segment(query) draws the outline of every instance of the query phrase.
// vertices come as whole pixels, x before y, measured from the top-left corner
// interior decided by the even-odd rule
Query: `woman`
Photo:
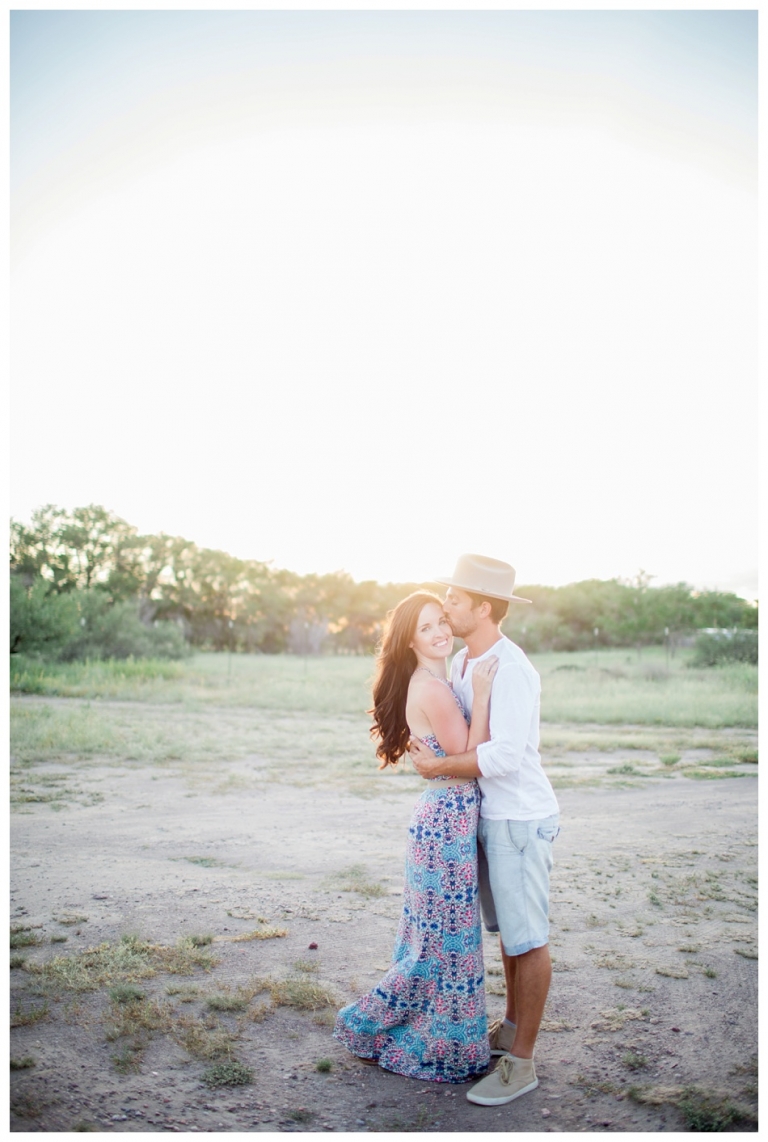
[[[486,1071],[489,1063],[481,932],[477,889],[476,834],[480,797],[475,779],[442,778],[431,781],[417,802],[410,825],[405,868],[404,903],[389,971],[369,994],[338,1012],[334,1036],[361,1059],[407,1077],[444,1082],[464,1082]],[[446,678],[446,666],[454,638],[438,596],[420,590],[406,598],[392,611],[379,651],[373,689],[373,735],[381,740],[376,752],[384,767],[396,764],[406,751],[411,731],[441,756],[461,753],[489,738],[490,687],[497,664],[495,658],[475,667],[471,727]]]

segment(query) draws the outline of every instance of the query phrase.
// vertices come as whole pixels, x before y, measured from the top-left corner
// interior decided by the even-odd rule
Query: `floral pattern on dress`
[[[485,1072],[490,1062],[485,999],[481,928],[478,896],[476,834],[481,796],[476,781],[459,785],[429,788],[420,795],[411,820],[406,856],[403,912],[399,924],[390,968],[372,992],[339,1011],[333,1035],[355,1055],[376,1060],[385,1069],[412,1078],[461,1084]],[[447,756],[434,738],[423,739],[440,756]]]

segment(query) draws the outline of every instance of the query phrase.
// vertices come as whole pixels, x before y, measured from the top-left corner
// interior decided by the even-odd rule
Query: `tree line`
[[[271,653],[369,653],[375,648],[387,611],[419,584],[356,582],[346,572],[300,575],[257,560],[245,560],[169,535],[141,535],[136,528],[97,504],[68,511],[48,504],[34,512],[30,525],[10,521],[11,651],[64,658],[109,657],[151,654],[181,656],[192,648]],[[563,587],[529,586],[522,592],[534,601],[532,606],[513,605],[503,630],[527,651],[652,644],[705,628],[757,628],[757,608],[732,593],[694,591],[687,583],[655,588],[642,572],[634,581],[590,580]]]

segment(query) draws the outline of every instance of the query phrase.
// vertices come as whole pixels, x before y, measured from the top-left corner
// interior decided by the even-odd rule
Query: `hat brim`
[[[487,597],[512,602],[519,602],[528,604],[532,604],[532,600],[514,595],[501,594],[484,590],[480,590],[475,586],[460,582],[453,578],[434,578],[432,581],[438,584],[457,587],[462,590],[476,594],[481,594]]]

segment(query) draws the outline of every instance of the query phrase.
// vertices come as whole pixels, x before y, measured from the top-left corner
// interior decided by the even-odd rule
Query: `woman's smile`
[[[416,654],[417,660],[438,658],[445,659],[453,650],[453,633],[441,605],[435,602],[429,602],[421,610],[410,645]]]

